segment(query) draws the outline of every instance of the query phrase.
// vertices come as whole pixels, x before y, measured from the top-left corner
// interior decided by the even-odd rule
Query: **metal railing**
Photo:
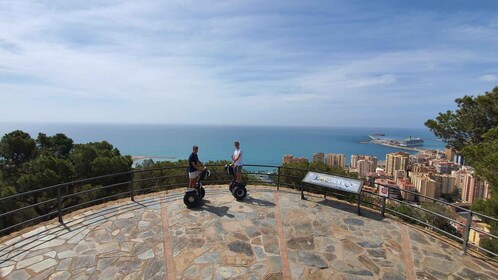
[[[0,198],[0,204],[9,203],[15,203],[26,204],[14,209],[0,214],[0,221],[17,220],[13,217],[30,217],[13,224],[9,224],[0,230],[0,236],[4,235],[35,223],[57,217],[59,222],[64,225],[64,215],[82,208],[112,200],[129,197],[134,202],[137,195],[158,191],[168,190],[186,186],[187,181],[186,166],[149,169],[138,169],[127,172],[105,175],[46,187]],[[469,242],[471,229],[487,238],[498,240],[497,236],[483,230],[472,223],[474,217],[498,223],[498,219],[460,207],[450,203],[422,195],[412,191],[394,188],[390,186],[376,183],[398,191],[406,195],[412,195],[454,209],[466,214],[467,218],[465,222],[459,221],[445,215],[408,202],[395,196],[383,197],[375,193],[367,192],[363,190],[359,196],[359,201],[375,209],[379,209],[382,216],[387,212],[431,229],[461,243],[463,255],[470,248],[498,257],[496,253]],[[332,194],[338,197],[356,201],[351,195],[321,187],[305,184],[301,182],[308,170],[283,166],[261,165],[249,164],[244,167],[269,168],[274,172],[263,174],[270,179],[266,181],[258,180],[255,175],[264,175],[260,173],[244,170],[245,182],[251,184],[275,186],[277,190],[281,187],[293,188],[297,190],[321,194],[325,196]],[[410,215],[402,212],[395,207],[403,205],[415,213],[428,213],[459,227],[463,228],[463,234],[459,236],[458,231],[450,232],[414,215]],[[211,177],[204,181],[204,185],[228,183],[234,178],[223,171],[223,165],[209,165],[213,170]],[[46,197],[46,200],[29,203],[25,197]],[[48,206],[46,211],[35,211],[41,206]],[[33,210],[37,214],[33,218]],[[26,216],[27,211],[32,214]],[[3,258],[0,252],[0,260]]]

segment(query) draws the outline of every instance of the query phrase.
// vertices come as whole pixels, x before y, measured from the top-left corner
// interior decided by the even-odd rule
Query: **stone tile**
[[[154,258],[154,253],[152,249],[150,249],[146,251],[141,254],[138,255],[138,258],[142,260],[151,259],[149,258]]]
[[[109,266],[111,267],[107,267],[104,271],[103,270],[99,277],[101,279],[121,279],[123,278],[122,275],[117,267]]]
[[[238,253],[244,254],[248,256],[252,256],[254,255],[251,247],[248,243],[240,241],[233,241],[235,242],[230,242],[228,245],[229,250],[233,252]]]
[[[84,268],[88,268],[94,266],[95,264],[95,257],[93,256],[82,256],[74,259],[74,261],[72,265],[72,270],[76,271]]]
[[[14,269],[14,265],[10,265],[12,266],[8,266],[0,268],[0,275],[4,276],[8,276],[13,270]]]
[[[36,249],[41,249],[55,247],[59,246],[65,243],[65,241],[60,239],[55,239],[50,241],[44,242],[36,247],[38,248]]]
[[[201,274],[200,279],[205,280],[209,280],[213,279],[214,275],[213,274],[214,270],[213,267],[209,266],[206,266],[201,269]]]
[[[60,251],[57,255],[58,260],[59,259],[72,258],[78,255],[74,252],[75,251],[69,250],[61,252]]]
[[[144,270],[143,275],[143,279],[152,279],[155,277],[159,276],[166,275],[166,273],[164,265],[164,261],[158,260],[153,260],[153,261],[147,264]]]
[[[27,267],[36,273],[38,273],[44,270],[54,266],[57,265],[57,261],[56,261],[53,259],[47,259],[43,261],[30,266],[31,267]]]
[[[216,269],[214,279],[218,280],[225,279],[236,278],[240,278],[248,272],[248,269],[244,267],[221,267]]]
[[[71,278],[71,273],[67,271],[60,271],[51,275],[48,279],[51,280],[67,280]]]
[[[207,252],[202,255],[194,259],[194,263],[199,264],[221,264],[221,257],[219,253],[217,252]]]
[[[263,235],[263,243],[266,254],[267,253],[275,254],[279,255],[280,253],[279,241],[277,237],[276,236],[268,235]]]
[[[17,269],[21,269],[36,263],[40,262],[44,260],[44,257],[42,256],[34,256],[36,257],[29,258],[22,261],[19,261],[16,266]]]
[[[194,266],[190,266],[183,274],[183,278],[181,279],[198,279],[200,276],[200,267],[197,265],[192,265]]]
[[[64,259],[60,261],[56,269],[58,271],[66,271],[68,270],[70,265],[71,265],[72,259],[70,258],[66,259]]]
[[[52,267],[48,269],[43,271],[44,272],[36,273],[32,278],[31,276],[30,280],[45,280],[47,279],[54,273],[55,267]]]
[[[4,279],[6,280],[25,280],[30,278],[30,274],[23,270],[18,270],[14,272],[13,272]]]
[[[319,255],[307,252],[298,252],[299,259],[301,263],[307,266],[312,267],[321,268],[319,269],[327,268],[328,266],[327,262],[324,261]]]

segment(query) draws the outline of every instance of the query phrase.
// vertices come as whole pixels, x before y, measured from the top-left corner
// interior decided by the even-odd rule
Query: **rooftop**
[[[93,207],[65,216],[65,227],[54,220],[10,235],[0,240],[0,273],[9,279],[257,279],[498,279],[498,264],[474,252],[461,256],[461,245],[432,232],[391,218],[384,218],[372,210],[362,208],[362,216],[357,215],[355,206],[333,199],[307,193],[307,200],[301,200],[299,193],[289,190],[250,186],[248,197],[243,201],[237,202],[225,187],[207,186],[203,205],[194,209],[187,209],[183,203],[183,191],[161,192],[135,198],[136,202],[122,200]]]

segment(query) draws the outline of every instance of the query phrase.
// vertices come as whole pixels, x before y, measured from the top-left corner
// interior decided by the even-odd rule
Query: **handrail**
[[[33,204],[23,206],[0,214],[0,218],[11,216],[28,209],[44,204],[57,202],[57,210],[25,220],[13,225],[9,225],[5,228],[0,229],[0,234],[17,229],[21,226],[38,220],[49,219],[59,215],[59,222],[63,223],[62,215],[85,205],[91,205],[99,201],[126,196],[134,200],[134,194],[143,193],[168,188],[176,188],[186,185],[180,179],[187,178],[187,174],[181,175],[173,173],[164,175],[162,171],[185,170],[187,166],[172,166],[168,167],[145,169],[136,169],[129,171],[98,176],[49,186],[0,198],[0,202],[11,201],[16,198],[46,191],[57,191],[57,197]],[[376,204],[364,199],[363,202],[376,207],[380,207],[383,215],[385,210],[410,219],[416,222],[429,227],[438,232],[463,241],[463,253],[466,252],[470,229],[485,235],[489,238],[498,239],[498,236],[483,231],[478,228],[472,226],[471,216],[474,215],[498,222],[498,219],[481,213],[477,213],[456,205],[417,193],[417,192],[394,187],[380,183],[374,183],[382,186],[426,199],[469,213],[469,217],[466,223],[458,221],[439,213],[423,208],[414,206],[410,203],[390,197],[382,197],[374,193],[363,191],[359,194],[374,195],[369,199],[380,199],[382,204]],[[417,210],[426,212],[466,228],[465,232],[461,238],[457,236],[418,219],[400,212],[393,209],[385,208],[386,201],[402,204]],[[278,191],[279,186],[299,187],[304,191],[304,186],[301,182],[304,176],[285,175],[286,171],[299,171],[306,172],[311,171],[307,169],[282,166],[247,164],[246,167],[255,167],[274,168],[278,172],[265,174],[271,178],[270,182],[258,182],[263,184],[276,186]],[[79,197],[84,194],[105,190],[122,185],[129,185],[128,189],[117,193],[113,191],[107,195],[72,205],[62,206],[63,200],[74,197]],[[115,178],[124,175],[130,175],[127,180],[120,182],[114,182],[105,186],[99,185],[79,192],[62,194],[60,190],[64,187],[76,186],[82,183],[91,183],[100,179]],[[229,175],[222,172],[213,172],[212,175],[216,175],[218,179],[206,180],[205,184],[226,183],[230,181]],[[323,191],[323,187],[311,186],[307,185],[307,189],[314,192]],[[474,244],[468,243],[475,247],[497,257],[496,253],[489,251]],[[153,172],[161,171],[161,176],[147,176],[147,172]],[[242,174],[251,175],[259,175],[260,173],[246,171]],[[169,184],[160,184],[160,180],[171,180]],[[211,167],[221,167],[225,165],[214,165],[205,165]],[[337,196],[345,196],[338,192],[332,192]],[[226,176],[227,180],[222,180],[219,176]],[[248,180],[248,183],[257,182],[257,180]],[[135,185],[142,187],[137,190]],[[292,179],[282,181],[282,178]],[[361,203],[361,195],[358,198]],[[336,174],[326,173],[332,175]]]

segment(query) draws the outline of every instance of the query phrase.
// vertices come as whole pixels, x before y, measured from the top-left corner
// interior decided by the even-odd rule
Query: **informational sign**
[[[363,181],[349,178],[314,172],[309,171],[304,178],[302,182],[306,183],[339,190],[342,191],[358,194],[362,191]]]
[[[385,186],[379,185],[377,186],[379,186],[378,191],[379,189],[379,196],[384,197],[388,197],[389,193],[389,188]]]

